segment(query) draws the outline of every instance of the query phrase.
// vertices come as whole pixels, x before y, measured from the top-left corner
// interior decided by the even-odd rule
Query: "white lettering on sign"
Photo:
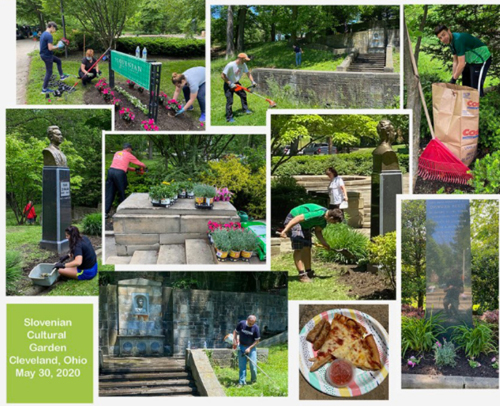
[[[70,182],[61,182],[60,185],[60,197],[69,197],[70,195]]]

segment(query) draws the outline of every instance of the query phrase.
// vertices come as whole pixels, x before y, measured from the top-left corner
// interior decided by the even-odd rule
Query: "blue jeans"
[[[301,65],[301,57],[302,53],[301,52],[297,52],[299,53],[296,53],[296,66],[297,66]]]
[[[46,68],[46,72],[43,84],[43,89],[47,89],[49,81],[52,75],[53,71],[53,63],[57,64],[58,71],[60,76],[64,75],[63,74],[62,65],[61,59],[55,56],[53,56],[46,58],[42,57],[40,58],[44,61]]]
[[[200,106],[201,112],[203,115],[205,112],[205,93],[206,95],[205,87],[205,83],[203,83],[199,88],[198,90],[197,97],[198,102]],[[188,102],[190,98],[190,89],[187,85],[183,87],[183,91],[186,103],[187,102]]]
[[[239,345],[238,351],[239,373],[239,384],[244,385],[246,384],[247,360],[250,364],[251,382],[256,382],[257,378],[257,351],[255,347],[253,347],[248,355],[252,362],[248,361],[247,357],[245,355],[245,350],[249,346]]]

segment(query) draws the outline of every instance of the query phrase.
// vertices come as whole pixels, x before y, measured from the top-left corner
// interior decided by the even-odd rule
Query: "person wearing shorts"
[[[65,229],[65,236],[69,241],[70,249],[70,253],[60,258],[60,262],[55,265],[55,268],[58,268],[60,274],[71,279],[84,280],[88,280],[92,279],[96,276],[98,271],[97,258],[95,251],[89,239],[85,236],[81,235],[77,227],[71,226]],[[71,261],[65,264],[63,262],[71,258]]]
[[[312,242],[312,229],[323,247],[329,251],[330,247],[323,236],[322,231],[328,224],[339,223],[343,220],[342,210],[338,209],[329,210],[317,204],[305,204],[296,207],[290,211],[286,218],[284,223],[285,227],[279,235],[283,238],[290,237],[292,248],[294,252],[294,259],[295,265],[299,273],[299,282],[311,282],[311,278],[315,276],[311,266],[312,262],[311,252]]]

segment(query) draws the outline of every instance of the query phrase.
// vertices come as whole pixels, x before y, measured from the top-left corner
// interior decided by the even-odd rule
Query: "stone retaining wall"
[[[263,94],[267,94],[270,98],[274,97],[270,92],[272,83],[277,84],[281,89],[289,90],[292,96],[303,102],[314,104],[326,104],[333,108],[386,108],[391,106],[400,94],[400,75],[396,73],[340,72],[311,71],[299,70],[259,68],[253,70],[252,74],[259,86],[258,91]]]
[[[215,365],[225,368],[236,367],[238,362],[236,350],[231,349],[221,349],[217,348],[215,349],[208,349],[211,355],[211,362]],[[260,345],[257,349],[257,359],[258,363],[268,363],[269,349],[267,348],[261,348]]]
[[[197,389],[201,396],[221,397],[225,397],[226,395],[215,374],[206,353],[202,350],[198,349],[199,350],[187,350],[186,355],[186,366],[190,369],[196,384]]]

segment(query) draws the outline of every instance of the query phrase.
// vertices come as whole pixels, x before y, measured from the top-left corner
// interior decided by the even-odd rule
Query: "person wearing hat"
[[[46,72],[43,84],[42,94],[46,94],[54,91],[48,88],[48,85],[53,72],[53,63],[56,63],[61,80],[65,80],[69,75],[64,74],[62,68],[62,63],[61,59],[55,56],[53,51],[57,49],[64,48],[64,45],[61,40],[58,45],[53,45],[53,38],[52,34],[57,31],[57,23],[50,21],[52,22],[48,22],[46,31],[40,36],[40,57],[45,62]]]
[[[131,152],[133,148],[130,143],[124,143],[122,151],[117,151],[114,155],[110,169],[109,167],[106,183],[106,194],[105,199],[106,206],[105,210],[106,216],[107,219],[116,195],[118,192],[119,204],[125,199],[125,191],[128,185],[127,176],[127,171],[135,171],[135,167],[129,167],[130,163],[146,168],[146,165],[137,159]]]
[[[239,84],[240,85],[239,81],[243,75],[243,73],[246,73],[253,86],[257,86],[257,84],[254,80],[245,62],[251,59],[244,53],[240,53],[235,61],[228,63],[225,67],[221,75],[224,82],[224,91],[226,99],[226,121],[231,123],[235,122],[232,111],[234,92],[240,97],[243,111],[247,114],[253,113],[248,108],[246,92],[242,89],[235,91]]]

